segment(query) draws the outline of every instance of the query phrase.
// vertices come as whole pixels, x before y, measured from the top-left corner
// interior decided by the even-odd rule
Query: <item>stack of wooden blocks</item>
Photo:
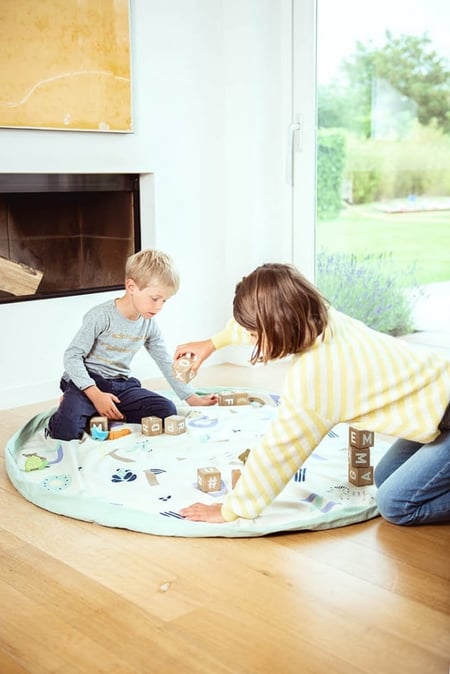
[[[374,432],[365,430],[358,430],[349,426],[348,469],[348,479],[350,483],[356,486],[365,486],[373,484],[373,467],[370,463],[370,449],[374,444]]]

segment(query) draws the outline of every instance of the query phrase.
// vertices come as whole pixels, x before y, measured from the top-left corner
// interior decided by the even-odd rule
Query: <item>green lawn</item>
[[[366,204],[359,206],[352,206],[343,210],[338,220],[318,221],[316,230],[317,252],[324,248],[331,252],[349,252],[357,254],[374,254],[387,253],[391,255],[392,263],[408,273],[415,265],[415,276],[417,284],[423,284],[441,281],[450,281],[450,211],[415,212],[390,214],[381,212],[371,205]]]

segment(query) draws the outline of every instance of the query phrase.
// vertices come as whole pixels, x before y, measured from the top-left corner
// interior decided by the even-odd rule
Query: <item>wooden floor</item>
[[[379,518],[365,523],[323,532],[306,532],[251,539],[191,539],[160,537],[98,526],[55,515],[32,505],[16,492],[5,475],[3,455],[0,468],[0,674],[191,674],[362,674],[447,674],[450,660],[449,581],[450,526],[437,526],[398,528]],[[285,367],[282,363],[261,367],[217,366],[203,369],[196,381],[198,386],[260,386],[267,390],[278,391]],[[0,412],[0,436],[2,447],[17,428],[34,414],[53,406],[51,402]]]

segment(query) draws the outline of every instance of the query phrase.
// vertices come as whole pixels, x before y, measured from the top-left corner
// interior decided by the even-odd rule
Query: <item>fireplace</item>
[[[140,249],[140,211],[139,174],[0,174],[0,303],[55,297],[123,288],[125,262],[128,256]]]

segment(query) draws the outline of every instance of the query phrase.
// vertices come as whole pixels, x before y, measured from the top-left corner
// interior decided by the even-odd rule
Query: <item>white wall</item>
[[[206,338],[221,327],[230,314],[234,284],[244,274],[266,259],[288,260],[292,253],[289,215],[290,193],[284,182],[284,137],[289,111],[284,40],[286,0],[131,0],[131,16],[134,134],[113,134],[0,129],[0,172],[137,172],[146,174],[142,182],[142,245],[163,249],[174,258],[182,276],[181,288],[159,317],[170,350],[182,340]],[[1,360],[0,409],[56,397],[62,368],[62,355],[86,310],[113,294],[105,293],[63,298],[0,304],[0,355]],[[159,373],[143,351],[135,360],[134,373],[143,379]],[[224,352],[214,355],[212,362],[222,360]]]

